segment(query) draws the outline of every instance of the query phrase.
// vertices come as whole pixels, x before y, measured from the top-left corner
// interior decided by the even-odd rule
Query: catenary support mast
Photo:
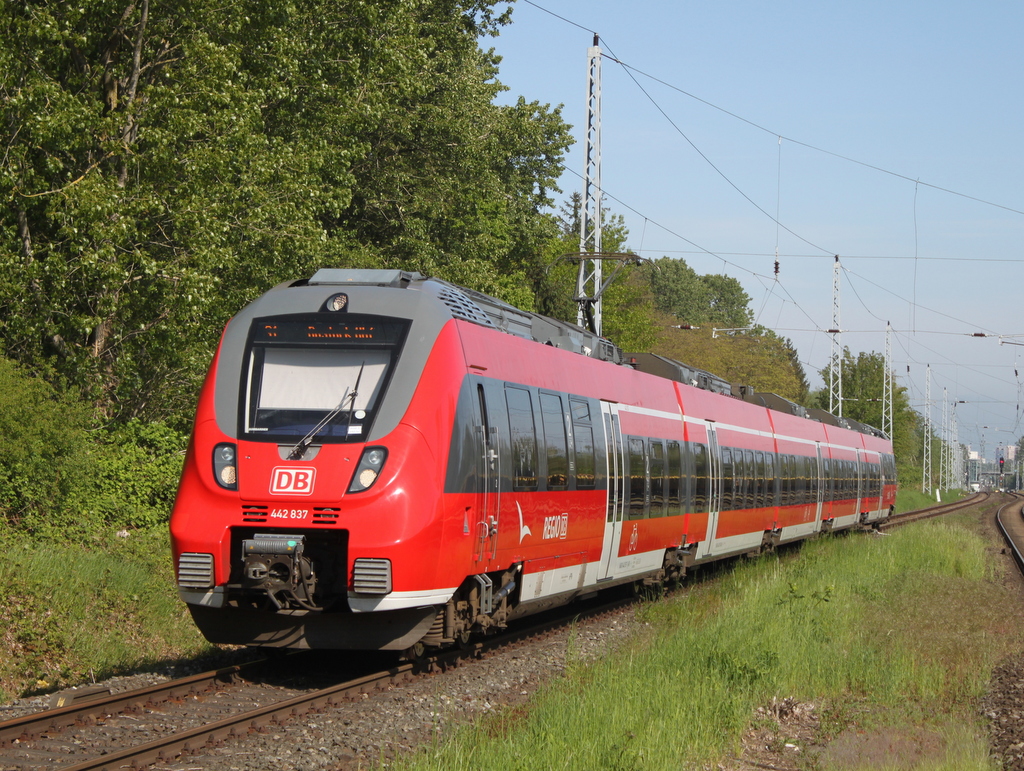
[[[833,287],[833,327],[828,331],[832,336],[831,356],[829,371],[829,412],[839,417],[843,416],[842,362],[843,354],[841,339],[840,316],[840,288],[841,266],[838,255],[836,255],[834,264]]]
[[[925,414],[924,437],[922,460],[922,493],[929,493],[932,470],[931,454],[932,442],[931,397],[931,376],[929,363],[926,370]]]
[[[598,37],[595,33],[593,44],[588,50],[587,102],[586,131],[584,150],[583,200],[580,215],[580,262],[575,300],[578,304],[578,324],[602,335],[602,302],[600,296],[602,286],[602,262],[599,258],[587,259],[586,254],[600,255],[602,251],[601,124],[601,51]]]
[[[891,324],[887,321],[885,341],[885,351],[883,381],[882,412],[882,431],[892,440],[893,434],[893,383],[891,343]]]

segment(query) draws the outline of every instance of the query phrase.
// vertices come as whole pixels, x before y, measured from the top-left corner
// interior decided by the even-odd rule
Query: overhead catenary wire
[[[917,199],[920,188],[927,188],[1016,214],[1024,214],[1021,209],[932,183],[786,135],[711,102],[623,61],[607,42],[603,40],[607,53],[603,55],[618,64],[640,91],[663,115],[673,128],[711,168],[757,210],[776,223],[776,241],[774,253],[716,251],[699,245],[630,206],[629,210],[644,219],[644,239],[640,249],[645,254],[658,253],[665,255],[703,254],[718,260],[726,270],[746,273],[763,288],[763,298],[755,318],[759,321],[768,310],[770,302],[779,301],[779,311],[775,329],[781,333],[782,315],[788,302],[811,322],[812,332],[822,328],[776,276],[770,276],[736,262],[735,258],[773,256],[777,268],[780,258],[796,258],[824,259],[844,250],[821,247],[786,227],[781,220],[781,179],[782,143],[786,142],[914,184],[913,213],[913,254],[843,255],[843,261],[872,259],[913,261],[912,297],[906,298],[889,288],[851,271],[844,265],[844,273],[861,306],[873,318],[880,321],[884,318],[862,294],[854,278],[884,291],[910,308],[909,333],[902,333],[898,343],[905,354],[908,369],[917,359],[907,346],[928,350],[918,335],[959,335],[964,333],[920,328],[919,310],[964,326],[985,330],[986,336],[996,337],[995,332],[977,324],[971,324],[950,314],[918,304],[918,268],[924,261],[1016,264],[1024,259],[983,256],[950,256],[920,253]],[[646,78],[775,137],[777,144],[777,197],[774,217],[749,196],[694,144],[640,82],[638,78]],[[649,224],[693,247],[697,251],[660,249],[649,244],[647,233]],[[784,229],[819,253],[803,255],[782,253],[779,234]],[[579,29],[594,33],[589,27],[553,12],[531,0],[522,0],[526,4]],[[954,373],[954,381],[960,369],[971,373],[972,367],[942,356],[943,365],[958,368]],[[884,317],[891,317],[891,308],[885,308]],[[990,400],[994,403],[1006,403],[1006,400]],[[1018,403],[1021,389],[1018,377]],[[811,337],[811,347],[818,335]],[[867,330],[863,334],[881,333]],[[609,197],[621,203],[621,199]]]

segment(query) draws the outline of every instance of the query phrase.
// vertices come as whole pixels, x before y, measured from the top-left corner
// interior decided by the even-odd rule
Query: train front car
[[[441,502],[449,440],[465,364],[449,310],[435,297],[410,288],[422,277],[396,271],[322,271],[307,281],[284,284],[262,296],[230,321],[200,396],[195,426],[170,524],[180,592],[202,632],[211,642],[279,647],[404,649],[422,640],[452,592],[438,572],[442,563]]]

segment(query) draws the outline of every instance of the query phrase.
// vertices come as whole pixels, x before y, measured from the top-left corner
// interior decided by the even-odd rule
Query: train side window
[[[782,506],[787,506],[791,504],[790,495],[793,489],[793,464],[791,460],[792,456],[784,455],[779,457],[778,465],[779,486],[782,488],[780,502]]]
[[[798,499],[798,486],[797,482],[798,468],[798,460],[796,455],[789,455],[788,478],[788,501],[789,505],[796,505],[800,502]]]
[[[513,489],[520,490],[536,490],[538,485],[537,474],[537,458],[536,435],[531,396],[529,392],[521,388],[506,387],[506,399],[508,410],[510,427],[512,459]]]
[[[595,485],[596,461],[596,454],[593,431],[590,414],[590,407],[588,402],[570,397],[569,401],[573,424],[574,443],[576,474],[576,489],[593,489]]]
[[[754,455],[754,475],[757,479],[757,483],[754,498],[754,507],[757,509],[762,509],[768,505],[767,500],[768,485],[765,481],[765,454],[758,450]]]
[[[650,451],[649,462],[650,494],[649,517],[661,517],[665,515],[665,457],[663,441],[659,439],[649,439],[649,446]]]
[[[744,449],[743,454],[743,465],[745,466],[746,488],[746,508],[755,510],[758,506],[758,467],[755,455],[753,449]],[[760,465],[764,466],[764,462]]]
[[[694,510],[698,512],[705,512],[709,510],[709,499],[708,460],[707,447],[703,444],[695,443],[691,446],[694,463]]]
[[[644,517],[648,494],[647,475],[647,464],[644,439],[636,437],[628,437],[628,467],[630,480],[629,485],[629,519],[639,519]]]
[[[683,502],[682,483],[683,479],[682,458],[679,441],[667,441],[667,476],[668,480],[667,499],[667,516],[676,516],[683,514]]]
[[[830,501],[835,499],[833,493],[836,482],[836,477],[831,470],[831,461],[825,457],[821,462],[821,465],[824,470],[825,476],[824,501]]]
[[[541,413],[547,460],[547,488],[565,490],[568,485],[568,455],[564,416],[561,397],[556,394],[540,393]]]
[[[590,423],[591,419],[590,410],[590,406],[587,401],[570,397],[570,407],[572,414],[572,418],[574,422]]]
[[[728,448],[721,448],[722,499],[719,508],[723,511],[733,509],[734,477],[734,467],[732,450]]]
[[[749,503],[747,496],[750,487],[749,482],[750,476],[749,469],[752,463],[748,464],[743,450],[735,450],[733,455],[734,465],[734,474],[735,484],[733,492],[735,509],[749,508]]]
[[[595,449],[592,426],[588,425],[574,424],[576,471],[576,483],[577,489],[593,489],[595,485]]]

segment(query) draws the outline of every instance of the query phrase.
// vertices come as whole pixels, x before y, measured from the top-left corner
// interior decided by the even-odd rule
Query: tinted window
[[[585,401],[569,398],[570,408],[574,423],[573,429],[576,471],[576,485],[578,489],[591,489],[595,487],[595,449],[593,431],[590,421],[590,413],[589,404]]]
[[[709,491],[708,468],[708,457],[706,445],[697,443],[692,446],[694,465],[694,507],[696,512],[705,512],[709,510],[709,504],[708,495]]]
[[[647,492],[647,479],[644,440],[636,437],[628,437],[628,470],[630,478],[629,483],[629,519],[635,519],[644,517]]]
[[[540,399],[547,460],[547,480],[548,489],[565,489],[568,484],[568,474],[567,443],[565,429],[565,423],[560,395],[541,393]]]
[[[650,484],[650,503],[649,516],[654,517],[664,516],[665,510],[665,462],[663,441],[659,439],[651,439],[650,444],[649,470]]]
[[[683,513],[682,498],[682,460],[679,441],[669,441],[667,445],[667,516],[675,516]]]
[[[734,472],[734,468],[732,451],[727,448],[721,448],[722,470],[722,500],[720,506],[720,510],[730,510],[734,508],[733,503],[734,480],[733,476]]]
[[[537,489],[536,454],[536,437],[532,403],[529,391],[516,388],[507,388],[506,392],[511,438],[513,489]]]

